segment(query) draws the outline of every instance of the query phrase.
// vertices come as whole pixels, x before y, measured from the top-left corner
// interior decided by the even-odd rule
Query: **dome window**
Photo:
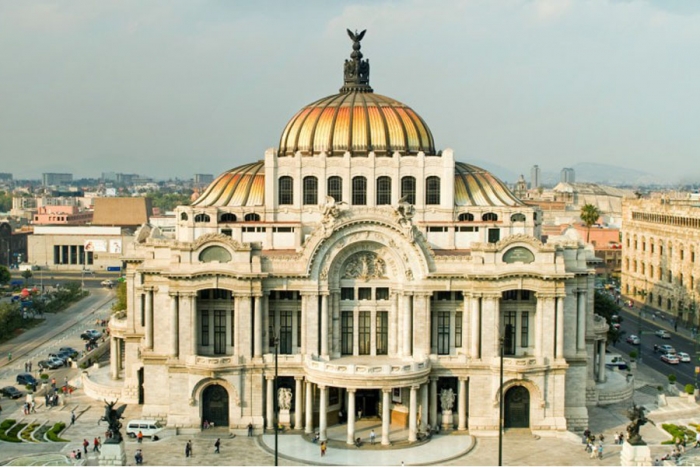
[[[211,221],[210,216],[206,214],[197,214],[194,219],[195,222],[198,223],[206,223]]]
[[[410,204],[415,204],[416,196],[416,181],[414,177],[410,176],[404,176],[401,181],[401,198],[406,198],[406,202]]]
[[[260,217],[258,214],[254,213],[248,213],[250,214],[246,214],[244,219],[248,222],[256,222],[260,221]]]
[[[333,176],[328,178],[327,183],[327,195],[332,197],[337,202],[343,202],[342,189],[342,178],[338,176]]]
[[[460,213],[458,217],[458,221],[463,222],[470,222],[474,221],[474,215],[470,213]]]
[[[426,186],[425,205],[440,205],[440,178],[436,176],[431,176],[426,178]]]
[[[181,213],[180,218],[181,221],[186,221],[188,220],[188,216],[185,212]]]
[[[308,176],[303,179],[303,205],[318,205],[318,179],[314,176]]]
[[[237,218],[235,214],[229,213],[223,213],[220,218],[220,222],[226,223],[235,222],[236,222]]]
[[[352,179],[352,205],[367,205],[367,182],[366,178],[361,176],[357,176]]]
[[[498,215],[492,212],[490,212],[482,215],[482,221],[489,222],[494,222],[498,221]]]
[[[526,217],[524,214],[520,213],[516,213],[511,216],[511,222],[526,222]]]
[[[278,205],[293,205],[293,181],[292,177],[288,176],[284,176],[279,178],[278,185]]]
[[[376,196],[376,205],[390,205],[392,192],[391,191],[391,178],[387,176],[382,176],[377,179]]]
[[[231,261],[232,257],[229,251],[224,248],[220,246],[211,246],[204,249],[199,255],[199,261],[206,263],[216,261],[220,263],[226,263]]]

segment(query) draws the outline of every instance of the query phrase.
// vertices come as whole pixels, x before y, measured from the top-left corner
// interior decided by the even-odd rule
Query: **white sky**
[[[64,1],[0,0],[0,172],[12,172],[16,178],[39,178],[42,172],[71,172],[76,177],[96,177],[107,171],[142,174],[158,178],[191,178],[194,173],[215,174],[264,157],[265,148],[276,147],[285,124],[301,107],[319,98],[336,93],[342,84],[342,67],[352,48],[345,29],[368,29],[361,50],[371,63],[371,84],[375,91],[410,105],[430,126],[438,148],[452,147],[459,161],[485,160],[529,176],[532,164],[553,172],[580,162],[596,162],[647,171],[669,181],[699,181],[700,111],[700,0],[475,0],[471,1],[427,0],[345,2],[339,1],[288,1],[122,0]]]

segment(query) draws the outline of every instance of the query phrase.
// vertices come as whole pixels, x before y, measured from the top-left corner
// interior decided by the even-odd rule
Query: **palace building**
[[[574,236],[540,240],[541,212],[517,199],[503,182],[487,171],[457,160],[452,149],[437,150],[429,125],[409,106],[374,92],[369,83],[369,63],[359,50],[363,33],[351,34],[353,52],[344,64],[344,83],[339,92],[301,108],[282,131],[278,146],[265,152],[263,160],[234,168],[215,179],[190,206],[178,206],[174,238],[147,224],[140,228],[125,252],[128,311],[111,319],[111,373],[122,401],[143,404],[143,416],[158,418],[170,426],[200,428],[205,420],[231,429],[273,427],[277,407],[280,424],[325,438],[328,425],[347,423],[348,443],[353,442],[356,417],[381,418],[378,440],[387,445],[392,424],[407,428],[409,442],[429,426],[487,434],[497,432],[502,393],[506,427],[525,427],[537,432],[585,428],[588,422],[587,405],[595,391],[595,355],[608,327],[593,315],[593,252]],[[502,383],[499,374],[501,360],[505,368]],[[275,360],[279,374],[275,392]]]

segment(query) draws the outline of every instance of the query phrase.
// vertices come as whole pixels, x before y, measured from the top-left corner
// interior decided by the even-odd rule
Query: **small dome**
[[[220,175],[207,188],[192,204],[192,206],[204,207],[213,206],[260,206],[264,204],[264,161],[260,161],[232,169]]]
[[[505,184],[488,171],[466,163],[455,162],[455,205],[460,206],[520,206],[524,205],[519,199],[515,197]]]

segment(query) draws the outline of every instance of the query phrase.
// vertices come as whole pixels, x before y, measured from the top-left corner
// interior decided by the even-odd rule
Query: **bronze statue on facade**
[[[122,440],[122,436],[120,432],[122,425],[120,421],[123,417],[122,414],[126,408],[126,404],[121,405],[119,408],[115,409],[118,400],[111,402],[107,402],[105,399],[105,414],[98,420],[107,422],[110,435],[105,441],[106,444],[119,444]]]
[[[645,408],[641,406],[637,406],[633,402],[633,406],[628,410],[627,415],[631,422],[627,427],[627,441],[632,445],[637,446],[646,445],[639,432],[641,427],[648,422],[654,423],[645,417]]]

